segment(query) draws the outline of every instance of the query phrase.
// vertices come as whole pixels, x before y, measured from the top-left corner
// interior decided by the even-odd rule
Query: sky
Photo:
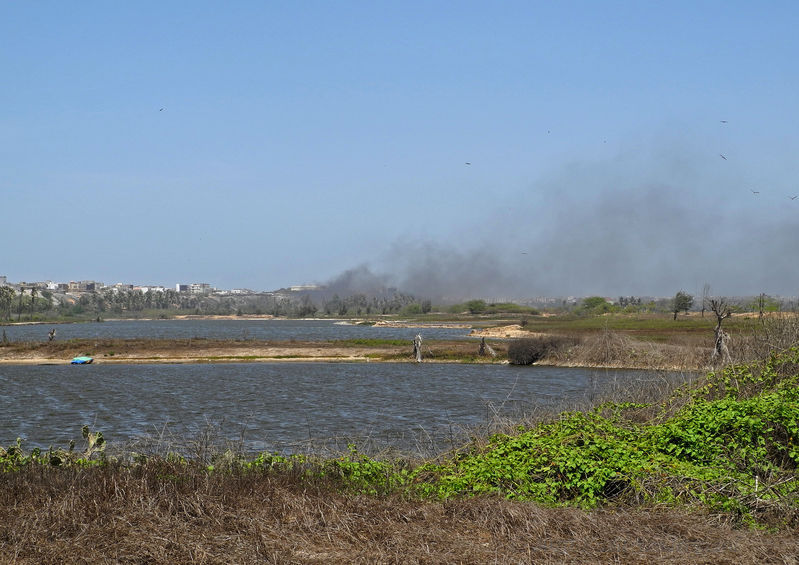
[[[422,297],[517,299],[539,296],[669,296],[682,289],[697,295],[707,283],[716,294],[799,294],[799,183],[799,3],[604,1],[522,2],[198,1],[158,2],[0,2],[0,222],[3,238],[0,271],[9,281],[80,280],[168,285],[202,281],[220,288],[271,290],[292,285],[340,281],[347,272],[379,279]]]

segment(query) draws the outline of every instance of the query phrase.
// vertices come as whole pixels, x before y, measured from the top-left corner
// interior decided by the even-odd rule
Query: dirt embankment
[[[503,326],[479,329],[474,329],[470,332],[469,336],[499,339],[529,337],[541,336],[545,334],[527,331],[520,324],[513,324]]]
[[[70,362],[75,356],[92,356],[95,363],[185,363],[279,361],[361,361],[378,360],[401,353],[404,349],[397,346],[349,346],[328,342],[310,342],[190,339],[174,340],[122,339],[107,340],[74,340],[63,342],[10,344],[0,348],[0,364],[61,364]],[[410,356],[411,348],[410,342],[405,352]]]
[[[95,363],[210,363],[300,361],[383,362],[414,362],[412,344],[382,340],[347,340],[323,342],[297,341],[221,340],[194,338],[190,339],[91,339],[29,343],[10,343],[0,347],[0,364],[64,364],[79,356],[92,356]],[[539,358],[538,363],[557,366],[622,368],[629,369],[701,370],[705,368],[710,355],[706,347],[694,344],[645,342],[616,332],[600,332],[594,335],[581,336],[572,346],[556,348]],[[469,335],[474,339],[426,340],[423,345],[423,362],[434,362],[506,363],[513,339],[542,337],[549,334],[528,331],[517,324],[472,330]],[[488,340],[496,356],[480,356],[478,340],[482,337]],[[431,325],[418,325],[422,329]]]

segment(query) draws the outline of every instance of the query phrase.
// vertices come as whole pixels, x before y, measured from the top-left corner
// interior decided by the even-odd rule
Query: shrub
[[[562,350],[577,344],[578,340],[576,338],[563,336],[542,336],[527,338],[516,339],[511,342],[508,347],[508,357],[510,364],[519,365],[528,365],[547,357],[553,356]]]

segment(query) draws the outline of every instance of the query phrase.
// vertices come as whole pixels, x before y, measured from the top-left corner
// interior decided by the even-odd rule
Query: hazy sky
[[[799,191],[799,5],[795,2],[526,2],[91,2],[0,2],[0,221],[3,237],[0,273],[13,281],[89,279],[140,284],[209,283],[217,287],[262,290],[332,279],[349,268],[367,269],[419,295],[505,297],[552,295],[698,293],[705,282],[722,294],[766,293],[796,295],[799,287]]]

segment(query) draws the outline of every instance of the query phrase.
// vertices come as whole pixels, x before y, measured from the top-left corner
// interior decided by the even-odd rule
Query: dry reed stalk
[[[415,502],[398,497],[355,497],[338,494],[323,483],[302,484],[294,478],[254,473],[210,476],[200,470],[158,461],[133,470],[119,467],[61,472],[25,472],[0,475],[0,563],[74,563],[97,562],[144,563],[394,563],[795,563],[799,556],[796,529],[775,534],[737,528],[714,515],[654,507],[604,509],[588,512],[575,509],[551,508],[494,498],[474,498],[444,502]]]

